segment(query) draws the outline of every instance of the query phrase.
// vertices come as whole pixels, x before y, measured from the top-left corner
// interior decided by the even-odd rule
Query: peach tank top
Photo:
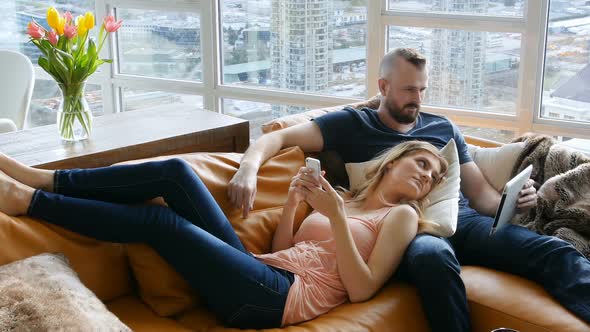
[[[258,259],[266,264],[292,272],[294,276],[294,281],[290,288],[287,298],[282,320],[282,326],[293,324],[312,319],[347,301],[347,294],[338,272],[335,248],[335,244],[329,219],[321,214],[315,211],[305,219],[294,237],[295,245],[290,248],[269,254],[255,255]],[[364,215],[347,217],[352,236],[362,258],[367,263],[378,236],[383,218],[392,207],[385,207]]]

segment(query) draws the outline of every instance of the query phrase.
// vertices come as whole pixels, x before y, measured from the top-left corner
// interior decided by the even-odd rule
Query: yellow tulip
[[[63,35],[64,33],[64,29],[66,24],[66,20],[65,18],[60,16],[58,25],[56,29],[59,35]]]
[[[92,13],[93,12],[87,12],[85,13],[84,18],[84,24],[87,30],[89,30],[93,28],[95,24],[95,19]]]
[[[58,30],[60,18],[60,14],[54,7],[50,7],[47,11],[47,15],[46,19],[49,26],[54,29]]]
[[[87,26],[85,20],[86,20],[85,16],[84,16],[81,15],[76,18],[75,23],[77,27],[77,31],[79,36],[82,36],[88,31]]]

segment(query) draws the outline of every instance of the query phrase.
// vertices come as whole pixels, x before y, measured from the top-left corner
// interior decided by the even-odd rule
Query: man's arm
[[[460,165],[461,190],[465,196],[469,199],[471,207],[481,214],[494,217],[497,209],[500,202],[501,196],[487,181],[478,167],[474,162],[468,162]]]
[[[250,146],[245,153],[240,163],[240,167],[230,182],[228,189],[228,195],[231,203],[237,208],[243,208],[243,217],[247,216],[252,207],[256,193],[256,176],[259,169],[262,164],[271,157],[278,153],[281,149],[297,145],[305,152],[313,152],[322,151],[324,144],[323,137],[319,127],[314,121],[304,123],[263,135]]]
[[[461,191],[466,195],[470,202],[471,207],[481,214],[494,217],[501,199],[501,195],[487,181],[478,167],[474,162],[468,162],[461,165],[460,169],[461,175]],[[537,198],[536,190],[533,185],[534,181],[530,178],[519,193],[519,198],[517,202],[517,207],[522,212],[535,207]]]

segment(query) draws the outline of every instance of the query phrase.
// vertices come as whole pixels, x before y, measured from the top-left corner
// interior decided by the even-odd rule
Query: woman
[[[323,177],[317,182],[305,167],[293,178],[280,222],[273,238],[272,253],[255,256],[246,251],[219,207],[205,186],[189,165],[179,159],[98,168],[49,171],[30,168],[2,155],[0,164],[0,211],[10,215],[26,214],[100,240],[114,242],[144,242],[150,245],[180,273],[199,293],[209,308],[229,326],[243,328],[270,328],[292,324],[311,319],[346,301],[357,302],[369,299],[392,274],[400,262],[405,249],[418,230],[421,222],[420,203],[446,172],[447,164],[433,145],[421,142],[406,142],[377,157],[378,161],[368,173],[368,180],[359,191],[346,194],[349,199],[345,202]],[[316,210],[305,219],[297,233],[293,236],[293,221],[296,208],[301,201],[307,202]],[[137,204],[159,196],[164,198],[169,207]]]

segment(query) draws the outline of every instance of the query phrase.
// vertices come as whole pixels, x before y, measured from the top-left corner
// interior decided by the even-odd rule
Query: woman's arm
[[[310,177],[309,172],[311,171],[306,167],[301,167],[297,175],[293,177],[290,185],[287,200],[284,205],[280,221],[273,236],[272,247],[272,252],[283,250],[293,246],[293,226],[296,210],[300,202],[305,199],[305,195],[309,193],[309,189],[317,186]]]
[[[409,205],[401,205],[393,208],[384,220],[373,250],[367,264],[362,258],[355,244],[344,214],[331,220],[332,227],[336,243],[336,251],[339,274],[347,291],[350,301],[354,303],[365,301],[373,296],[391,276],[398,266],[407,247],[416,234],[418,226],[418,215]]]
[[[295,204],[287,200],[283,208],[283,212],[281,216],[280,221],[274,234],[272,244],[272,252],[283,250],[289,248],[293,246],[293,223],[297,206],[299,203]]]

